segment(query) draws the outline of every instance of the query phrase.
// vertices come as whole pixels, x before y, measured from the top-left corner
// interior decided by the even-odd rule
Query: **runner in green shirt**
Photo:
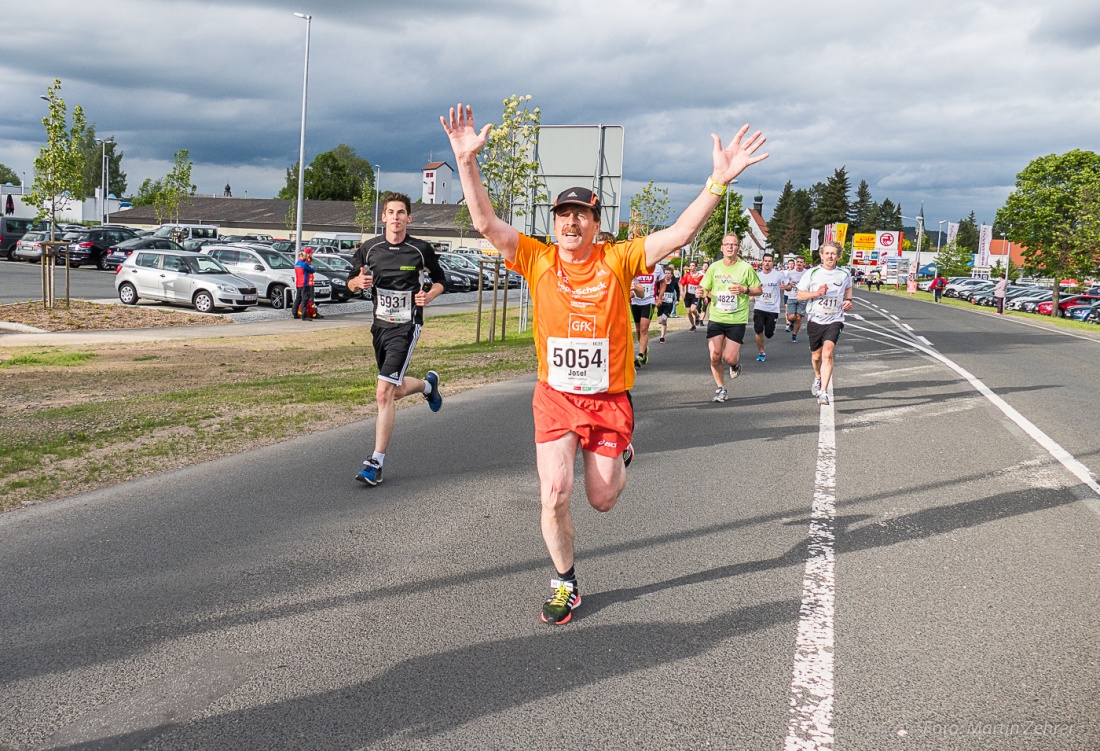
[[[731,380],[737,378],[741,371],[739,354],[746,330],[749,312],[749,298],[762,294],[761,280],[750,264],[739,259],[740,241],[736,234],[728,234],[722,240],[723,259],[711,264],[698,287],[709,300],[710,319],[707,328],[707,334],[711,371],[717,387],[712,401],[725,402],[729,395],[724,385],[724,365],[728,365]]]

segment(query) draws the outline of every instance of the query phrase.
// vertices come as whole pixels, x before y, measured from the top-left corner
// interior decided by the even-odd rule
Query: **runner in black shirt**
[[[422,328],[424,306],[443,293],[444,276],[436,255],[429,243],[409,236],[406,231],[411,215],[411,201],[406,195],[391,192],[383,196],[385,233],[363,243],[354,255],[348,281],[349,290],[373,289],[374,309],[372,336],[379,371],[376,397],[378,412],[374,454],[366,460],[355,478],[371,487],[381,482],[385,453],[393,431],[396,400],[414,394],[423,394],[433,412],[442,406],[438,373],[430,370],[422,380],[405,375]]]

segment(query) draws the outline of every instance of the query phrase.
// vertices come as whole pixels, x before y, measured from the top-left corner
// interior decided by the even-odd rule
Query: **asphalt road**
[[[635,388],[637,455],[620,505],[606,515],[588,509],[579,484],[573,502],[583,603],[571,625],[550,629],[536,618],[552,572],[539,535],[529,378],[449,397],[438,415],[418,403],[400,412],[381,487],[365,488],[350,479],[373,440],[369,421],[0,517],[0,749],[290,749],[1095,749],[1100,747],[1097,622],[1100,605],[1100,435],[1094,373],[1100,372],[1099,337],[1062,334],[985,314],[863,292],[839,345],[833,408],[820,408],[811,397],[807,347],[776,334],[763,365],[748,357],[726,404],[714,404],[702,333],[678,333],[657,345]],[[1094,477],[1072,473],[1081,461]]]

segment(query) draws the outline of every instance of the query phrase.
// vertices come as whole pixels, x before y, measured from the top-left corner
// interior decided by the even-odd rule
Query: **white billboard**
[[[527,234],[538,237],[551,235],[553,230],[550,208],[555,197],[569,187],[583,187],[595,191],[600,199],[602,210],[602,229],[614,234],[618,233],[621,201],[624,136],[624,128],[618,125],[540,125],[536,154],[540,166],[539,178],[543,181],[546,199],[535,203],[530,214],[513,218],[513,226]]]

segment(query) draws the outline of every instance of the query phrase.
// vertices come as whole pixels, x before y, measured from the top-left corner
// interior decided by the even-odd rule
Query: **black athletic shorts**
[[[696,305],[697,299],[695,294],[686,293],[683,298],[683,303],[686,310],[690,308],[694,305]]]
[[[727,324],[710,321],[707,325],[707,339],[721,336],[742,345],[747,328],[747,324]]]
[[[640,305],[631,304],[631,308],[633,319],[635,324],[639,324],[641,319],[653,319],[653,304],[648,303]]]
[[[422,328],[420,324],[410,323],[405,325],[390,327],[372,326],[372,338],[380,379],[396,385],[401,384],[412,357],[414,349]]]
[[[663,316],[667,317],[671,315],[675,307],[675,303],[663,303],[657,306],[657,316],[659,317]]]
[[[754,333],[758,334],[763,333],[768,340],[773,337],[779,312],[771,312],[755,309],[753,316]]]
[[[808,337],[811,352],[822,348],[825,341],[829,341],[836,344],[843,328],[843,323],[837,322],[826,324],[820,324],[810,321],[807,326]]]

